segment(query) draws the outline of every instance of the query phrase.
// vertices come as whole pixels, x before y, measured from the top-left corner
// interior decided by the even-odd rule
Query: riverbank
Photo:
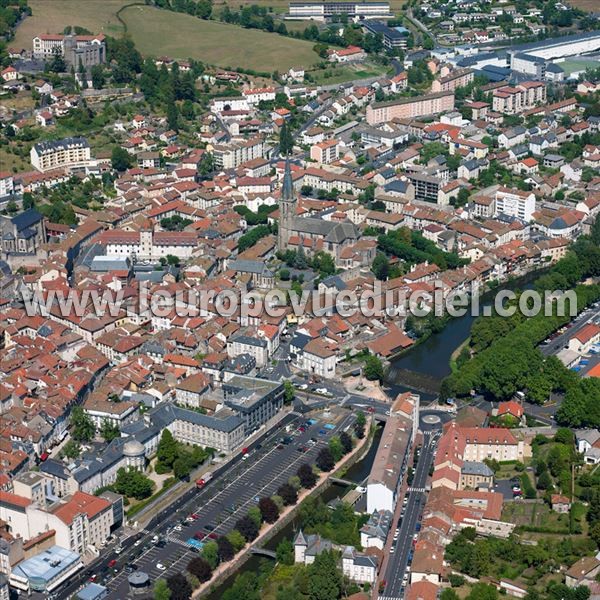
[[[307,490],[302,490],[299,494],[297,503],[284,509],[276,523],[265,526],[256,539],[252,543],[248,544],[229,562],[218,566],[214,571],[211,580],[203,584],[193,592],[192,598],[201,598],[213,593],[218,587],[235,574],[252,556],[251,549],[265,544],[292,521],[301,504],[308,498],[320,495],[331,485],[330,477],[337,475],[362,459],[368,452],[373,441],[373,435],[369,434],[359,441],[349,454],[343,457],[336,466],[334,471],[328,473],[324,472],[320,473],[314,488]],[[371,432],[372,419],[367,418],[366,430]]]
[[[390,361],[390,366],[386,371],[384,384],[391,389],[392,394],[412,389],[406,375],[414,373],[438,382],[452,373],[451,360],[453,353],[458,349],[469,339],[472,324],[479,315],[472,315],[469,309],[464,316],[449,319],[441,331],[428,335],[426,339],[415,344]],[[546,273],[549,269],[543,268],[526,274],[518,278],[509,279],[504,285],[489,289],[479,297],[480,315],[484,307],[490,305],[491,296],[503,289],[529,289],[537,278]],[[433,398],[436,394],[428,394]]]

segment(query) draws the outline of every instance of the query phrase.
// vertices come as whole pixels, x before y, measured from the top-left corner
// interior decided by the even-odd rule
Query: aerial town
[[[192,600],[499,600],[500,595],[529,600],[600,600],[600,3],[595,0],[293,0],[144,0],[0,0],[0,600]]]

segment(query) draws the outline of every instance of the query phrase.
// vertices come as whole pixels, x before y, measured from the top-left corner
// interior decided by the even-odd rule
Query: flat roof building
[[[40,592],[49,593],[56,588],[83,567],[80,555],[65,548],[55,545],[41,553],[18,564],[12,571],[9,581],[11,586],[26,592]]]

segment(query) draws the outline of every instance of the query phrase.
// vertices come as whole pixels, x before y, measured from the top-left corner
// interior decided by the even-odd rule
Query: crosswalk
[[[378,598],[378,600],[402,600],[402,597],[400,596],[383,596],[379,595]]]
[[[426,490],[425,488],[421,487],[409,487],[408,486],[407,491],[412,492],[425,492]]]
[[[189,549],[192,546],[186,542],[181,540],[175,533],[170,533],[165,536],[167,540],[181,546]]]

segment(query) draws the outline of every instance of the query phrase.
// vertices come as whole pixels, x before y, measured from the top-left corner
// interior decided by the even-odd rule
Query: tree
[[[278,489],[277,493],[282,499],[285,505],[287,506],[296,504],[298,496],[297,491],[295,487],[288,483],[283,483]]]
[[[220,562],[227,562],[233,559],[235,555],[235,550],[230,540],[225,536],[220,536],[217,541],[218,553],[218,557]]]
[[[287,537],[278,544],[276,551],[277,558],[277,562],[286,565],[294,565],[294,547],[291,541]]]
[[[95,65],[91,68],[91,72],[92,84],[94,89],[100,89],[104,88],[106,81],[104,70],[101,64],[97,64],[99,65]]]
[[[268,497],[264,497],[259,500],[259,509],[263,520],[267,523],[272,523],[276,522],[279,517],[279,509],[276,503],[272,499]]]
[[[210,580],[212,576],[212,572],[213,568],[209,562],[203,557],[195,557],[190,560],[187,566],[187,571],[198,579],[200,583],[204,583]],[[203,556],[204,552],[206,546],[203,550]]]
[[[349,453],[352,449],[353,446],[352,439],[348,433],[344,431],[342,431],[339,436],[339,439],[342,447],[345,454]]]
[[[95,425],[87,413],[86,414],[81,406],[76,406],[72,409],[70,423],[72,428],[71,433],[74,440],[82,442],[88,442],[92,440],[95,434]]]
[[[104,419],[101,426],[100,430],[100,434],[103,439],[108,443],[117,438],[120,437],[120,431],[118,426],[107,419]]]
[[[306,489],[310,489],[314,487],[317,479],[311,465],[304,463],[299,468],[297,472],[300,482],[301,486]]]
[[[138,500],[142,500],[151,496],[154,484],[146,475],[135,469],[126,469],[122,467],[117,472],[117,477],[114,486],[115,491],[128,497],[132,497]]]
[[[81,453],[81,447],[79,443],[74,440],[68,440],[62,449],[62,453],[65,457],[70,459],[74,459],[79,457]]]
[[[246,515],[238,520],[234,526],[248,543],[253,541],[257,537],[259,532],[259,528],[254,520],[250,516]]]
[[[167,581],[168,586],[171,591],[171,596],[170,600],[190,600],[192,593],[192,586],[184,575],[180,573],[176,573],[168,578]]]
[[[389,273],[389,262],[386,256],[382,253],[377,253],[377,254],[373,262],[371,270],[377,278],[378,280],[383,281],[387,280]]]
[[[153,594],[154,600],[171,600],[171,591],[165,579],[158,579],[154,586]]]
[[[238,529],[234,529],[225,536],[231,543],[233,548],[236,553],[240,551],[245,545],[246,541]]]
[[[328,472],[332,470],[335,464],[334,458],[329,448],[328,447],[322,448],[317,456],[316,465],[321,471]]]
[[[356,420],[354,428],[356,436],[359,440],[364,438],[366,422],[366,417],[362,411],[358,411],[356,416]]]
[[[313,562],[308,568],[309,596],[311,600],[337,600],[341,595],[341,589],[342,579],[337,567],[336,557],[332,551],[325,551],[318,555]]]
[[[119,172],[123,172],[130,168],[132,164],[132,158],[130,154],[123,148],[119,146],[115,146],[112,151],[111,158],[111,162],[112,168]]]
[[[163,429],[157,450],[157,469],[159,465],[168,471],[172,468],[173,464],[178,456],[178,446],[176,441],[168,429]]]
[[[295,394],[295,389],[292,382],[289,380],[284,380],[284,404],[292,404]]]
[[[212,571],[218,566],[219,562],[218,545],[216,541],[211,540],[205,544],[202,550],[201,556],[209,565]]]
[[[364,376],[369,380],[373,381],[374,380],[382,381],[384,376],[383,365],[381,361],[377,356],[373,355],[369,355],[366,359],[363,371]]]
[[[167,104],[166,114],[167,112],[167,123],[169,128],[175,131],[179,131],[179,115],[178,111],[177,106],[173,100]]]
[[[450,588],[445,588],[440,595],[440,600],[459,600],[459,596],[458,595],[454,590]]]
[[[340,440],[339,436],[335,436],[330,439],[328,444],[328,448],[333,458],[334,462],[338,462],[344,454],[344,449]]]
[[[288,125],[287,121],[284,120],[284,122],[281,128],[280,133],[279,141],[280,147],[280,153],[282,156],[286,156],[292,153],[294,144],[294,140],[291,132]]]
[[[248,516],[253,520],[259,530],[262,524],[263,520],[262,514],[258,506],[251,506],[248,510]]]
[[[496,600],[498,595],[497,590],[494,586],[490,585],[481,582],[477,582],[479,583],[474,584],[470,592],[467,597],[467,600]]]
[[[551,490],[553,486],[552,480],[547,470],[544,470],[540,475],[537,480],[536,487],[541,490]]]

